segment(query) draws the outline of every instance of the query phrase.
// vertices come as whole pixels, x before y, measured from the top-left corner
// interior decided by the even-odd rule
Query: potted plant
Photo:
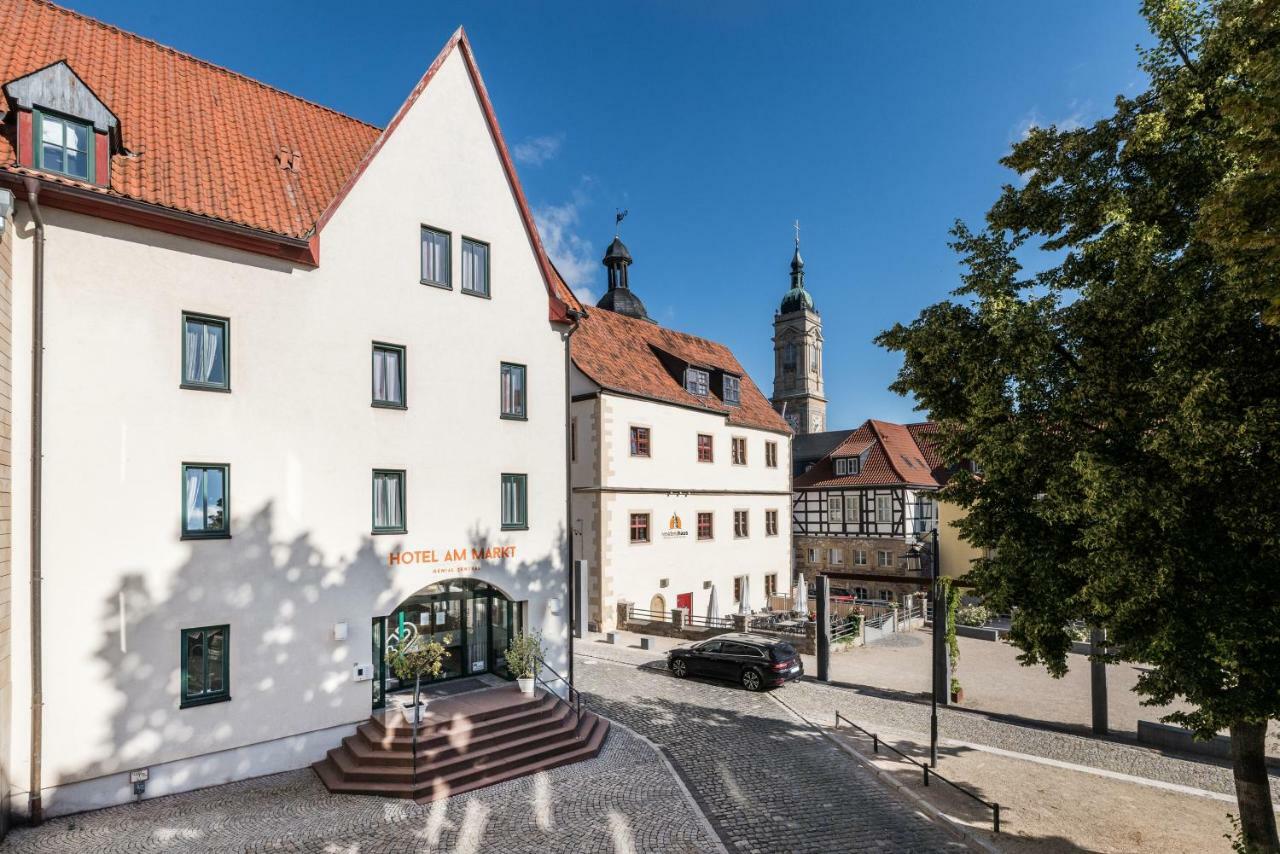
[[[411,703],[402,704],[402,713],[406,721],[416,729],[426,712],[426,702],[421,693],[421,682],[424,677],[429,680],[439,677],[443,669],[443,662],[450,654],[446,648],[452,638],[446,634],[440,643],[430,635],[422,636],[413,624],[407,622],[402,628],[388,636],[385,658],[395,675],[403,682],[413,679],[414,689]]]
[[[539,632],[521,632],[511,638],[508,648],[505,653],[505,660],[512,675],[516,677],[521,693],[529,695],[534,693],[535,676],[545,652]]]

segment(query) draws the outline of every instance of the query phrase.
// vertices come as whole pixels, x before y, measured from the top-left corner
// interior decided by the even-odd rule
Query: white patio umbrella
[[[793,610],[803,613],[808,613],[807,584],[802,572],[798,577],[793,598]]]
[[[749,576],[743,576],[742,597],[739,606],[739,614],[748,614],[751,612],[750,603],[750,599]]]
[[[720,611],[718,603],[717,587],[713,584],[710,589],[710,593],[707,611],[707,618],[709,623],[719,620],[720,616]]]

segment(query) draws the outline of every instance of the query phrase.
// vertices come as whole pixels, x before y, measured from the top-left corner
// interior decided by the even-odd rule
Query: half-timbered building
[[[912,544],[935,528],[938,519],[936,495],[948,475],[929,437],[935,427],[930,422],[905,425],[869,419],[855,430],[816,434],[806,438],[806,458],[795,459],[793,510],[795,567],[808,578],[824,573],[832,579],[832,587],[863,599],[897,600],[927,584],[927,569],[911,571],[905,555]]]

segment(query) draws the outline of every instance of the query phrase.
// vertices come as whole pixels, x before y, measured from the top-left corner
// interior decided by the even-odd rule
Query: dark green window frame
[[[528,373],[527,366],[520,363],[500,362],[500,417],[509,420],[528,420]],[[508,409],[507,378],[509,374],[519,376],[519,406]]]
[[[527,474],[503,473],[501,477],[500,506],[501,530],[528,530],[528,499]],[[509,484],[514,484],[517,490],[513,516],[508,518],[507,492]]]
[[[371,405],[378,408],[401,409],[407,409],[407,391],[406,387],[407,373],[407,352],[404,346],[374,341],[372,347],[371,362],[376,363],[377,353],[382,352],[394,352],[398,354],[398,375],[400,398],[398,402],[387,400],[379,400],[377,396],[377,378],[371,376]]]
[[[90,183],[95,183],[96,137],[92,124],[55,112],[35,108],[33,112],[32,133],[33,139],[34,161],[36,168]],[[61,124],[74,126],[86,132],[87,151],[83,152],[86,165],[86,174],[82,175],[49,166],[44,161],[43,124],[48,119],[52,119]],[[65,143],[62,147],[65,161]]]
[[[195,462],[184,462],[181,466],[181,502],[180,506],[182,530],[182,539],[223,539],[231,537],[230,524],[230,464],[199,463]],[[221,472],[223,481],[222,508],[223,514],[221,527],[193,529],[188,527],[188,470],[202,470],[206,476],[209,471],[217,470]],[[201,490],[203,498],[202,519],[208,519],[208,498],[207,487],[202,479]]]
[[[420,260],[420,283],[428,286],[452,290],[451,276],[452,272],[451,254],[452,250],[452,234],[447,231],[421,223],[419,248]],[[436,279],[428,278],[423,256],[423,238],[428,234],[443,238],[444,245],[443,264],[443,279]]]
[[[180,709],[231,700],[230,687],[230,633],[228,624],[182,629],[180,633],[180,658],[181,662],[180,679]],[[222,643],[220,673],[221,688],[210,691],[210,665],[208,651],[211,637],[220,633]],[[190,637],[199,634],[202,652],[199,678],[201,689],[195,692],[191,692],[191,663],[189,659]]]
[[[491,297],[491,245],[486,242],[467,237],[462,236],[463,274],[460,287],[462,293],[487,299]],[[483,268],[483,290],[468,287],[465,274],[466,266],[466,254],[468,246],[482,247],[484,263]]]
[[[184,310],[181,314],[180,332],[181,343],[180,387],[185,389],[209,391],[230,392],[230,322],[229,318]],[[187,370],[189,353],[186,328],[189,321],[222,327],[222,374],[224,379],[220,382],[205,382],[187,379]]]
[[[407,512],[405,500],[406,494],[406,475],[405,470],[384,469],[373,469],[371,483],[371,529],[373,534],[402,534],[407,532]],[[400,520],[398,525],[390,525],[378,526],[377,519],[378,485],[379,479],[394,476],[397,480],[397,497]]]

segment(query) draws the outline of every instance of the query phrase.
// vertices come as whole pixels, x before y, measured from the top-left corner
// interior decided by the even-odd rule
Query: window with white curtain
[[[450,234],[423,226],[421,230],[421,282],[440,287],[451,287],[450,268]]]
[[[183,329],[182,352],[182,387],[207,390],[229,390],[229,366],[228,355],[229,319],[185,312],[182,316]]]
[[[373,470],[373,533],[402,533],[406,532],[405,517],[405,472],[401,470]]]
[[[859,519],[858,500],[858,495],[844,495],[844,517],[847,524],[853,525],[858,523]]]
[[[501,401],[500,417],[512,419],[523,419],[527,417],[526,406],[526,367],[522,365],[503,362],[500,367]]]
[[[489,284],[489,248],[487,244],[469,239],[463,237],[462,244],[462,292],[488,297],[490,293]]]
[[[892,497],[885,495],[878,495],[876,498],[876,519],[877,523],[891,523],[893,519]]]
[[[372,380],[372,405],[380,407],[404,408],[406,404],[405,387],[405,349],[399,346],[379,343],[373,344]]]
[[[229,467],[224,464],[207,464],[183,463],[183,538],[213,538],[229,536],[229,500],[228,493]]]
[[[528,528],[527,513],[527,474],[503,474],[501,481],[501,526],[504,530],[523,529]]]

